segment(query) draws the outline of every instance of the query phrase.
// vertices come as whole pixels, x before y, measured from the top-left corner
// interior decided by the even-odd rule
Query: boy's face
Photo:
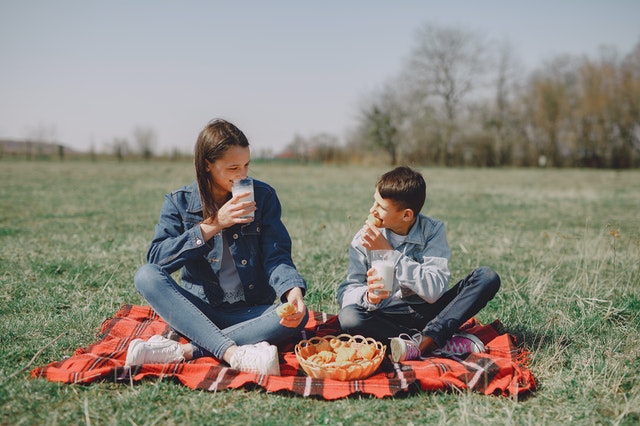
[[[377,189],[375,190],[374,197],[374,203],[370,210],[371,214],[382,221],[381,227],[390,229],[390,230],[399,235],[406,235],[414,221],[414,217],[410,209],[399,209],[393,201],[388,199],[382,198]]]

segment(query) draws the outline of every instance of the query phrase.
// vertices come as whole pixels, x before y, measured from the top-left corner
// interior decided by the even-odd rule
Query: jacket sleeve
[[[399,283],[403,299],[416,295],[428,303],[434,303],[447,291],[450,274],[448,263],[450,258],[450,250],[447,240],[444,224],[438,221],[429,223],[430,228],[426,234],[426,242],[420,251],[415,254],[415,258],[403,255],[397,264],[396,277]]]
[[[264,203],[259,207],[263,209],[261,213],[263,230],[261,248],[265,270],[269,283],[275,290],[279,300],[284,301],[283,296],[289,290],[299,286],[305,295],[306,289],[306,283],[296,269],[291,256],[292,244],[289,233],[281,219],[281,205],[273,189],[269,187],[269,194],[266,198]]]
[[[201,218],[187,216],[184,211],[177,206],[170,193],[165,198],[161,209],[159,222],[155,227],[155,233],[147,254],[148,263],[160,265],[170,273],[177,271],[190,259],[202,257],[210,248],[203,239],[199,224]]]
[[[349,261],[346,279],[338,286],[337,296],[339,304],[341,308],[353,304],[372,310],[378,309],[379,306],[368,302],[366,298],[366,293],[368,288],[367,281],[367,272],[370,266],[367,257],[366,249],[359,243],[360,239],[359,232],[353,239],[349,247]]]

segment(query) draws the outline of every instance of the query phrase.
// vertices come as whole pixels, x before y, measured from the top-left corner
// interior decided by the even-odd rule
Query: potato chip
[[[360,345],[360,346],[357,350],[359,357],[363,359],[370,360],[376,355],[376,348],[372,345]]]
[[[355,357],[356,353],[356,349],[351,347],[343,346],[335,350],[336,354],[336,361],[352,361]]]

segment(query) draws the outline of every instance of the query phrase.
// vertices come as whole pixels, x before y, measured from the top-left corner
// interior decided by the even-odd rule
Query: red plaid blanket
[[[280,349],[281,376],[263,376],[239,372],[208,356],[187,362],[162,365],[146,365],[125,369],[124,363],[129,342],[135,338],[148,338],[155,334],[162,334],[168,330],[167,325],[149,306],[124,305],[115,315],[102,324],[99,340],[85,348],[78,348],[70,358],[33,369],[31,377],[43,377],[50,381],[69,383],[90,383],[97,380],[138,381],[147,377],[174,378],[189,388],[213,391],[250,386],[259,386],[270,392],[287,391],[304,396],[312,396],[330,400],[343,398],[353,394],[366,394],[381,398],[416,389],[429,390],[470,389],[481,393],[517,397],[535,390],[536,381],[527,367],[529,353],[517,348],[514,336],[499,333],[500,322],[484,325],[472,319],[460,328],[479,337],[486,345],[486,353],[472,354],[463,359],[431,358],[399,364],[385,361],[377,373],[367,379],[347,382],[325,379],[312,379],[304,374],[293,351],[293,345]],[[310,310],[310,318],[301,338],[309,338],[314,335],[340,334],[337,316]]]

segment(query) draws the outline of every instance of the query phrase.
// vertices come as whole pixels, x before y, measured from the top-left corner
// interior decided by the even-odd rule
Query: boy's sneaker
[[[254,345],[244,345],[237,348],[230,360],[230,364],[231,368],[244,372],[253,373],[263,375],[280,375],[280,371],[277,348],[266,342],[261,342]]]
[[[419,349],[419,345],[422,340],[422,334],[416,334],[413,336],[404,333],[396,337],[390,339],[391,357],[394,362],[401,362],[410,360],[421,359],[421,350]]]
[[[154,335],[147,341],[140,339],[134,339],[129,345],[126,357],[125,366],[148,364],[163,364],[184,361],[184,355],[182,347],[178,342],[168,339],[159,335]]]
[[[472,353],[477,353],[484,352],[485,348],[483,343],[479,338],[474,335],[466,333],[457,333],[450,338],[443,347],[432,351],[431,354],[438,356],[460,356]]]

